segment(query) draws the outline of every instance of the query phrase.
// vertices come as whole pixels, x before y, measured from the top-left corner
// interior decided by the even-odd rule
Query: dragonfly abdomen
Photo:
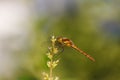
[[[74,45],[71,46],[71,47],[78,51],[82,54],[84,55],[92,61],[95,62],[95,59],[88,54],[83,51],[79,48]]]

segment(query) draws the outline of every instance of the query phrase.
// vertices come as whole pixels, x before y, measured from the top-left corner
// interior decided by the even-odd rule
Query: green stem
[[[53,80],[52,71],[53,73],[52,62],[53,64],[53,59],[51,59],[50,64],[51,62],[50,73],[50,80]]]
[[[54,53],[55,43],[56,42],[52,41],[52,52],[51,53],[52,57],[50,61],[51,64],[50,69],[50,80],[53,80],[53,74],[52,76],[53,72],[53,65],[52,67],[53,61]]]

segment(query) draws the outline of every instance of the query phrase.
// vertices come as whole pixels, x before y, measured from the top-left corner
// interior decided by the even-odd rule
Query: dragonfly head
[[[63,43],[63,37],[57,37],[57,42],[62,43]]]

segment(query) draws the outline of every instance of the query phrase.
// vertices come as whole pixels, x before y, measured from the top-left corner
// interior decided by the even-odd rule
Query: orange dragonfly
[[[88,54],[83,51],[79,48],[69,39],[65,37],[57,37],[56,42],[62,45],[63,46],[71,47],[72,48],[76,50],[84,55],[89,59],[94,62],[95,62],[95,59]]]

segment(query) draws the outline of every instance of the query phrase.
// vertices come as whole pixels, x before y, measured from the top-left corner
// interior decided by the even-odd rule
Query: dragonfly
[[[76,46],[72,41],[72,40],[69,39],[65,37],[57,37],[56,40],[56,42],[63,46],[71,47],[72,48],[76,50],[85,56],[92,61],[95,62],[95,59],[91,56]]]

